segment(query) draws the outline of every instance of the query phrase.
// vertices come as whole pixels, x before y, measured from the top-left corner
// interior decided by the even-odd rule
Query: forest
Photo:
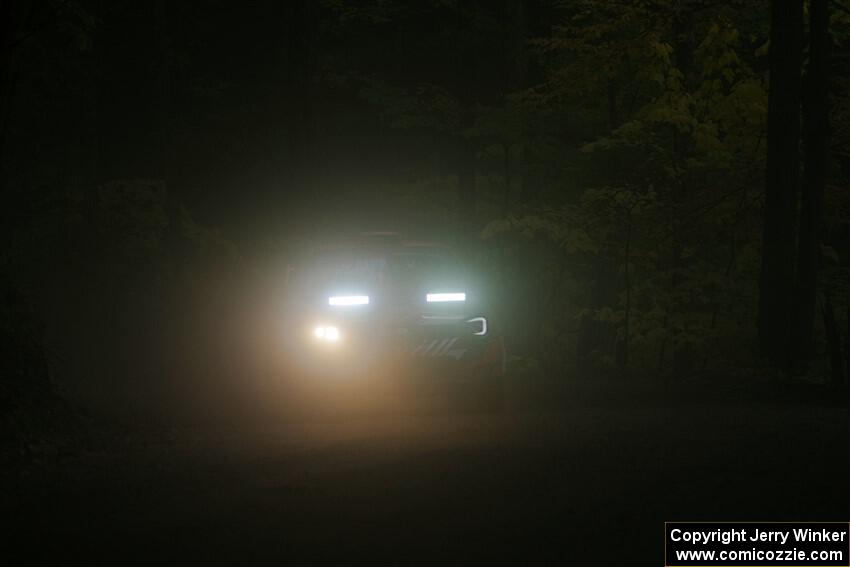
[[[67,404],[139,413],[196,398],[200,384],[212,400],[243,374],[261,370],[269,320],[289,257],[300,245],[358,230],[391,229],[440,237],[464,249],[498,307],[512,372],[569,381],[603,379],[660,383],[757,384],[798,381],[845,389],[850,358],[850,5],[838,0],[423,0],[204,2],[67,0],[1,1],[0,130],[2,326],[0,399],[8,441],[23,451]]]

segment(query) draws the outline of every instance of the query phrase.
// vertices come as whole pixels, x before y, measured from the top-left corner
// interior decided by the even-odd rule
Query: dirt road
[[[469,415],[437,412],[348,418],[344,420],[176,430],[167,438],[80,457],[57,469],[33,474],[16,489],[13,529],[5,528],[9,545],[3,555],[23,564],[149,564],[415,563],[491,561],[575,564],[580,559],[610,566],[622,560],[662,566],[664,520],[850,520],[850,490],[848,486],[848,409],[806,405],[717,402],[670,405],[620,404],[580,404],[558,409],[526,409],[499,415]]]

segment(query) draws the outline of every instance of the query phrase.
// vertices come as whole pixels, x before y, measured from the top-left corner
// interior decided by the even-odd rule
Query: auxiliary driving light
[[[437,302],[461,302],[466,300],[466,294],[463,292],[459,292],[455,293],[430,293],[426,294],[426,301],[430,303]]]
[[[318,326],[313,330],[314,337],[320,340],[331,342],[335,342],[339,340],[340,336],[340,333],[338,328],[334,326]]]
[[[332,306],[343,306],[366,305],[370,303],[369,296],[363,295],[354,295],[350,296],[330,296],[327,303]]]

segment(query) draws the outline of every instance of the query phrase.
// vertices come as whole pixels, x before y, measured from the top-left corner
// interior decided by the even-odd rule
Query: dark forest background
[[[298,247],[351,231],[388,228],[443,238],[464,250],[498,308],[514,371],[564,380],[621,377],[629,380],[767,382],[791,378],[843,386],[850,356],[850,192],[850,4],[823,0],[468,0],[317,0],[233,2],[5,0],[1,2],[0,184],[3,377],[0,383],[4,420],[21,436],[34,427],[46,398],[132,413],[203,399],[222,399],[263,369],[265,354],[274,347],[274,310],[288,259]]]

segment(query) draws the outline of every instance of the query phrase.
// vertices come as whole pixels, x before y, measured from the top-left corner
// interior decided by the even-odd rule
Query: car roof
[[[434,240],[418,239],[406,239],[400,233],[392,231],[370,231],[346,236],[323,242],[314,248],[314,252],[319,254],[340,252],[341,253],[351,252],[384,254],[420,252],[431,253],[452,253],[452,248],[445,243]]]

